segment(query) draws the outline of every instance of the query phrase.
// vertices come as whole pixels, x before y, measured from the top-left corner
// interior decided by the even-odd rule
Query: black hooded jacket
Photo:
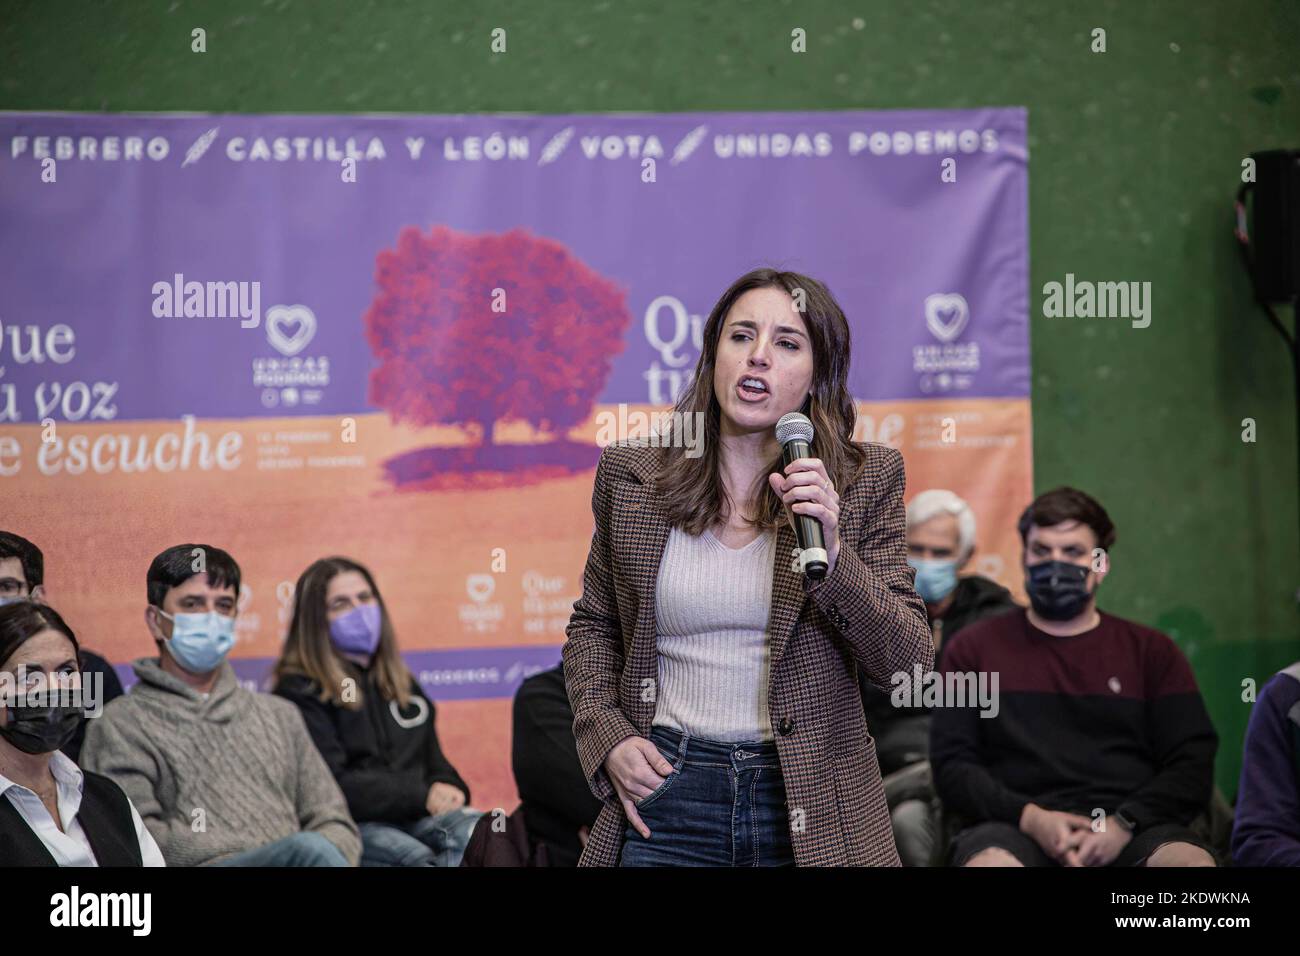
[[[293,702],[301,710],[308,730],[346,798],[351,815],[356,822],[409,823],[427,815],[426,800],[431,785],[441,781],[462,790],[468,806],[470,790],[440,748],[435,727],[435,707],[412,678],[410,696],[403,708],[383,698],[374,684],[370,670],[350,663],[345,664],[359,684],[361,706],[357,710],[319,700],[319,686],[306,677],[290,674],[281,679],[275,693]]]

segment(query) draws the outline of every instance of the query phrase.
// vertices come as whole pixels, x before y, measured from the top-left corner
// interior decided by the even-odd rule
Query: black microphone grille
[[[814,427],[808,417],[798,412],[789,412],[781,417],[776,426],[776,436],[779,443],[783,445],[794,439],[801,439],[810,444],[814,436]]]

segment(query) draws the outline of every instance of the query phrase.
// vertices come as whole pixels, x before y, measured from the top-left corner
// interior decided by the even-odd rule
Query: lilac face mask
[[[333,644],[341,652],[346,653],[372,655],[379,644],[382,619],[381,607],[376,603],[359,605],[344,615],[330,622],[330,633]]]

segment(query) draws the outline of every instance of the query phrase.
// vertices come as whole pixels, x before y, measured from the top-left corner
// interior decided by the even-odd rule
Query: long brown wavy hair
[[[731,505],[719,469],[721,408],[714,392],[714,375],[718,346],[727,314],[738,298],[750,290],[772,287],[784,290],[798,304],[801,289],[805,306],[802,313],[813,350],[813,391],[799,411],[808,416],[815,428],[814,453],[822,460],[837,491],[841,494],[857,479],[865,465],[866,455],[852,440],[857,411],[847,385],[851,346],[849,325],[842,310],[826,286],[818,280],[796,272],[758,268],[737,279],[714,305],[702,333],[702,352],[691,381],[676,402],[662,434],[671,439],[673,425],[684,420],[678,417],[703,412],[705,425],[701,454],[693,458],[686,456],[686,442],[660,439],[660,462],[656,482],[670,524],[696,536],[729,513]],[[780,452],[756,479],[748,499],[758,503],[756,517],[749,523],[762,531],[773,530],[788,520],[783,502],[768,483],[767,474],[783,470]]]
[[[349,676],[344,658],[335,650],[331,640],[326,598],[330,581],[341,572],[355,571],[364,577],[381,610],[381,632],[379,644],[372,658],[371,669],[377,687],[383,699],[405,705],[411,693],[412,675],[400,655],[390,617],[381,594],[369,570],[361,564],[344,557],[331,557],[317,560],[304,571],[295,585],[293,613],[282,653],[273,670],[273,686],[278,686],[282,678],[289,675],[304,676],[318,684],[320,701],[355,710],[362,706],[363,687],[357,686],[351,699],[344,699],[344,682]]]

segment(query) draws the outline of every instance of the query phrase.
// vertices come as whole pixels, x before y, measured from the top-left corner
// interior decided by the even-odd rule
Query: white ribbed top
[[[726,547],[710,531],[695,537],[674,526],[664,551],[658,573],[656,592],[658,671],[657,705],[653,723],[713,741],[771,741],[773,737],[768,710],[769,645],[767,629],[770,610],[775,534],[767,531],[739,550]]]

